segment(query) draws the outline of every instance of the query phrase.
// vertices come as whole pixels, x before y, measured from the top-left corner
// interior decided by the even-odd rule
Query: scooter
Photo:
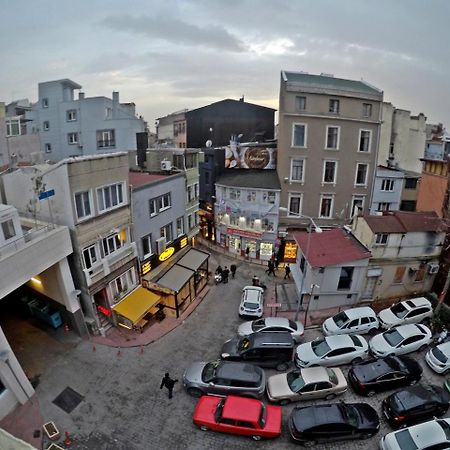
[[[216,285],[220,283],[222,283],[222,274],[220,273],[216,273],[214,276],[215,283]]]

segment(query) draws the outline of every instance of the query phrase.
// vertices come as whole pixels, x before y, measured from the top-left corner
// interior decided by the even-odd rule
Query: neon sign
[[[175,248],[173,247],[167,247],[165,251],[160,254],[158,259],[162,262],[167,260],[168,259],[174,254],[175,250]]]

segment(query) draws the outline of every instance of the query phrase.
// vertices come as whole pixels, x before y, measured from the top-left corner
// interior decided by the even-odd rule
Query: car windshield
[[[214,379],[215,378],[216,370],[220,363],[220,361],[214,361],[205,365],[205,366],[202,372],[202,381],[206,383],[208,383]]]
[[[287,382],[291,391],[296,392],[298,392],[305,384],[305,382],[301,376],[301,372],[296,370],[292,371],[287,374]]]
[[[297,330],[297,324],[293,321],[289,320],[289,327],[293,330]]]
[[[333,319],[338,328],[341,328],[344,324],[348,322],[349,319],[345,311],[343,311],[333,317]]]
[[[258,303],[250,302],[244,302],[244,307],[247,309],[258,309],[259,305]]]
[[[358,427],[358,418],[359,416],[357,411],[353,406],[349,405],[341,404],[341,410],[348,423],[354,427]]]
[[[439,419],[441,420],[437,420],[438,423],[442,429],[445,435],[446,439],[446,440],[450,440],[450,426],[445,420]]]
[[[267,415],[266,411],[266,407],[262,402],[261,404],[261,410],[260,414],[259,421],[258,421],[261,428],[265,428],[264,427],[266,423],[266,415]]]
[[[414,441],[408,429],[395,433],[395,438],[397,442],[399,447],[403,450],[416,450],[419,448],[418,447]]]
[[[320,357],[326,354],[330,351],[330,347],[329,346],[325,339],[319,339],[311,343],[311,347],[313,351],[316,355]]]
[[[260,319],[252,322],[252,331],[256,332],[263,328],[265,325],[265,319]]]
[[[353,343],[356,347],[362,347],[363,345],[359,338],[355,336],[351,335],[350,336],[350,337]]]
[[[408,311],[408,309],[401,303],[396,303],[398,304],[394,305],[390,308],[393,313],[399,318],[401,319],[405,317]]]
[[[436,359],[442,363],[446,363],[448,359],[444,354],[438,347],[434,347],[431,351],[433,355]]]
[[[327,368],[327,373],[329,377],[330,382],[335,385],[338,384],[338,378],[334,370]]]
[[[395,347],[401,342],[402,342],[403,338],[400,333],[396,330],[392,329],[382,334],[390,346]]]
[[[248,338],[244,338],[239,342],[238,347],[238,349],[241,351],[246,350],[250,345],[250,340]]]

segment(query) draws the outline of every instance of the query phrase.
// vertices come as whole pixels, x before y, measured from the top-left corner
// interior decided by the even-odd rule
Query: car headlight
[[[262,312],[262,310],[260,307],[257,311],[258,313]]]

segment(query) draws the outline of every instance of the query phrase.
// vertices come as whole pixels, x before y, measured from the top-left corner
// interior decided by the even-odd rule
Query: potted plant
[[[49,439],[54,440],[58,439],[60,437],[60,433],[55,424],[53,421],[49,421],[43,425],[43,428],[45,432]]]

